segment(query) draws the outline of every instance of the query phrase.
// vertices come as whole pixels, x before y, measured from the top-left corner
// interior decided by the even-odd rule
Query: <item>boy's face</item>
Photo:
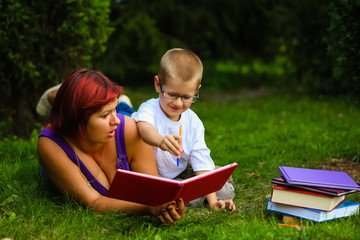
[[[160,85],[160,79],[155,75],[154,81],[156,90],[159,94],[160,100],[160,106],[165,115],[172,121],[177,121],[180,119],[180,115],[190,107],[192,103],[190,102],[184,102],[181,97],[174,100],[167,98],[161,93],[161,87],[164,92],[167,96],[183,96],[183,99],[192,99],[191,97],[196,95],[197,92],[201,85],[199,87],[195,81],[184,82],[176,79],[167,79],[166,85],[162,84]]]

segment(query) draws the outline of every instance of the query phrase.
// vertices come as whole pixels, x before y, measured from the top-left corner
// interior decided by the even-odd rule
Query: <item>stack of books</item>
[[[283,177],[277,177],[272,179],[272,183],[277,185],[273,186],[271,199],[267,200],[267,210],[278,212],[288,215],[321,222],[356,214],[359,210],[359,203],[345,200],[346,195],[360,191],[360,187],[347,173],[343,172],[291,167],[282,166],[278,167]]]

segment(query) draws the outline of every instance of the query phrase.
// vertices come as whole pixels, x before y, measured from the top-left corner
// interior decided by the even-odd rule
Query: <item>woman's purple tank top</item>
[[[60,146],[71,160],[77,165],[79,160],[79,166],[81,171],[84,175],[93,188],[98,191],[101,195],[106,196],[108,191],[88,170],[81,160],[76,157],[76,155],[72,148],[68,144],[61,136],[49,128],[45,128],[40,132],[39,137],[44,136],[50,138]],[[125,121],[125,117],[121,114],[117,114],[121,122],[120,123],[115,131],[115,135],[116,145],[118,155],[117,164],[117,169],[130,170],[128,160],[126,155],[125,140],[124,133]]]

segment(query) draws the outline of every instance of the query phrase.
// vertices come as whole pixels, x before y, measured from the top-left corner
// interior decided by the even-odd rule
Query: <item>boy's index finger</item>
[[[179,151],[182,152],[182,137],[178,135],[172,135],[174,140],[172,143],[175,148]]]

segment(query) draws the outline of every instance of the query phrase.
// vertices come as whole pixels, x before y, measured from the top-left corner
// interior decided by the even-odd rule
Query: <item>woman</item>
[[[163,223],[172,223],[184,217],[184,205],[182,199],[156,207],[152,207],[106,197],[106,194],[118,168],[154,175],[158,175],[153,153],[151,147],[143,142],[138,134],[136,123],[129,117],[116,113],[117,99],[123,92],[122,88],[112,82],[100,72],[88,69],[77,69],[68,76],[61,86],[56,96],[53,107],[48,119],[48,125],[40,134],[38,142],[38,151],[40,163],[48,177],[60,191],[69,195],[83,204],[100,212],[115,210],[122,212],[153,215]]]

